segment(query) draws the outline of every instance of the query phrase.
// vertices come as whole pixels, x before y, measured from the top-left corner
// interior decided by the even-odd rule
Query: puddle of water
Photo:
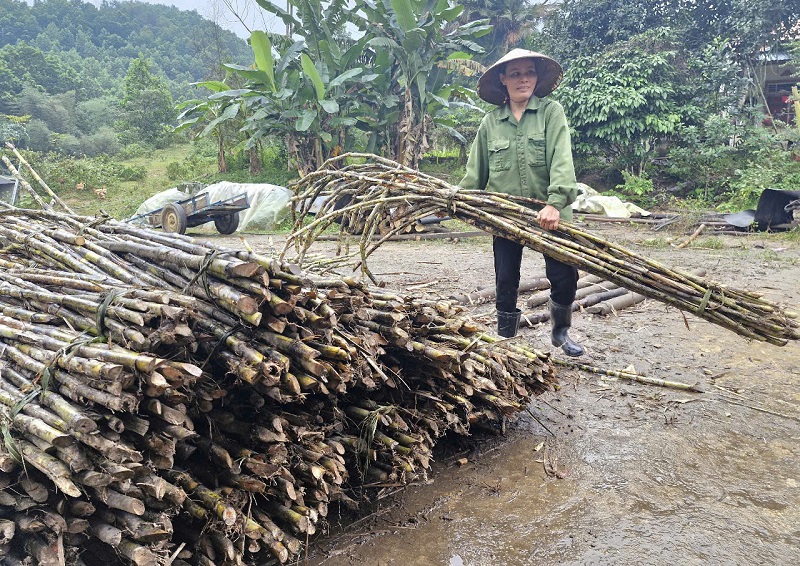
[[[800,425],[795,421],[712,400],[713,390],[690,403],[669,405],[669,399],[688,399],[690,395],[651,388],[628,388],[623,396],[620,384],[600,385],[593,376],[576,386],[569,384],[554,396],[572,417],[552,414],[544,423],[555,432],[539,451],[535,450],[545,435],[540,426],[524,418],[509,436],[460,467],[441,467],[433,473],[435,484],[409,489],[393,518],[394,526],[413,517],[422,518],[414,529],[376,526],[384,534],[353,546],[347,557],[325,560],[325,566],[377,565],[386,566],[503,566],[611,564],[615,565],[800,564]],[[702,332],[714,349],[709,366],[737,368],[715,382],[746,397],[741,402],[788,414],[797,414],[800,377],[784,369],[798,367],[800,357],[795,349],[770,349],[776,361],[756,362],[738,337],[709,332],[704,325]],[[678,345],[649,362],[698,373],[694,348],[681,349]],[[546,475],[544,461],[557,471],[563,480]],[[669,327],[664,330],[677,335],[683,328]]]

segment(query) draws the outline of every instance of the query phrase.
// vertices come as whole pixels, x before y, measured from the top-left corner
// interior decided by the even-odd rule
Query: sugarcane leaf
[[[3,440],[6,450],[12,457],[16,461],[24,465],[24,461],[15,441],[11,434],[10,429],[11,424],[9,420],[4,420],[0,428],[2,432]]]

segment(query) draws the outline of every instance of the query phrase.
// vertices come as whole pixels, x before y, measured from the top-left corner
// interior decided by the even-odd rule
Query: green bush
[[[617,185],[614,192],[624,200],[629,200],[634,203],[644,207],[648,207],[654,204],[655,197],[654,184],[652,179],[644,172],[639,176],[632,174],[624,170],[621,173],[625,183]]]
[[[147,144],[136,141],[123,146],[118,155],[119,158],[124,159],[129,159],[152,155],[153,151],[153,148]]]
[[[27,137],[27,148],[33,151],[40,151],[45,152],[53,149],[53,135],[46,123],[41,120],[33,119],[26,125]]]
[[[55,153],[49,153],[45,155],[35,155],[30,158],[31,162],[35,163],[38,172],[48,184],[52,183],[53,188],[72,189],[77,185],[82,183],[86,188],[113,187],[115,183],[123,181],[140,181],[146,178],[147,174],[146,167],[138,165],[126,166],[106,156],[77,158],[73,158]]]
[[[147,168],[143,165],[132,165],[128,166],[122,166],[119,171],[117,176],[120,180],[127,181],[143,181],[147,176]]]
[[[96,132],[80,138],[80,143],[81,153],[91,157],[101,155],[114,155],[120,152],[121,147],[117,139],[116,133],[109,127],[100,127]]]
[[[78,156],[82,154],[82,149],[81,140],[72,134],[53,134],[54,146],[54,150],[59,152],[67,156]]]
[[[167,164],[166,171],[167,178],[172,181],[175,181],[183,179],[186,177],[186,170],[181,163],[173,161]]]
[[[744,116],[737,121],[725,116],[709,116],[702,127],[685,127],[680,132],[682,144],[670,150],[668,156],[669,165],[663,170],[680,189],[676,196],[696,199],[707,205],[714,205],[724,210],[738,210],[755,206],[762,191],[768,187],[788,189],[796,188],[800,179],[800,165],[786,148],[796,134],[790,130],[776,131],[755,124],[757,116]]]

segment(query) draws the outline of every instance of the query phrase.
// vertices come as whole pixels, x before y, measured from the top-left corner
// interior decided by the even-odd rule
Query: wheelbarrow
[[[183,200],[166,204],[164,207],[145,213],[130,219],[130,221],[145,218],[152,228],[161,228],[164,232],[184,234],[188,227],[194,227],[212,221],[219,232],[226,235],[234,233],[239,225],[239,212],[250,207],[248,193],[243,193],[236,196],[214,202],[211,202],[209,193],[202,193]]]

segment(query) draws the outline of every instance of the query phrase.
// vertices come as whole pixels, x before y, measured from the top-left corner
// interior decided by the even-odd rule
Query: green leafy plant
[[[616,191],[621,197],[629,199],[638,204],[645,205],[649,204],[652,200],[652,196],[654,191],[654,183],[644,171],[641,175],[636,175],[623,170],[622,175],[625,183],[616,186]]]
[[[670,49],[667,30],[658,30],[627,42],[621,42],[602,52],[573,61],[565,74],[564,85],[555,92],[563,105],[575,134],[573,141],[576,150],[584,153],[603,152],[620,161],[620,165],[635,175],[642,175],[649,158],[653,155],[659,141],[675,132],[681,121],[680,112],[675,99],[675,50]]]

